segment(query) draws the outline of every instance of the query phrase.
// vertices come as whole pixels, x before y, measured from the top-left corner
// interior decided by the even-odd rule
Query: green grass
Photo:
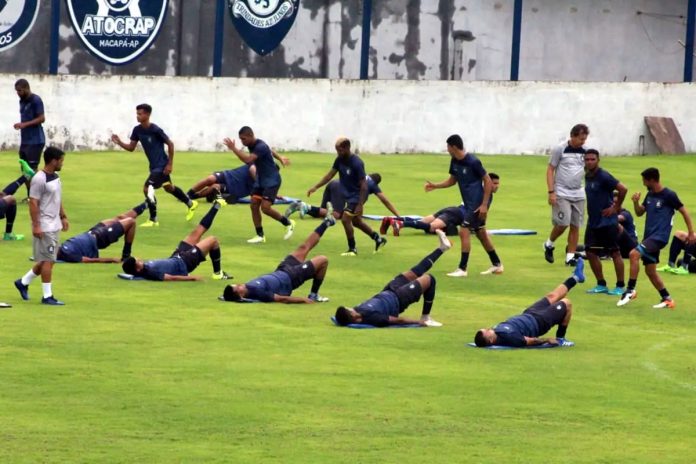
[[[337,304],[356,304],[376,292],[394,275],[412,265],[435,246],[435,239],[409,230],[374,256],[368,238],[358,234],[359,258],[340,258],[346,246],[341,226],[329,230],[315,252],[328,255],[331,262],[322,293],[333,298],[330,304],[301,306],[224,304],[216,300],[225,284],[210,280],[209,262],[196,270],[207,279],[197,283],[126,282],[116,279],[117,265],[57,265],[54,274],[55,295],[69,303],[62,309],[38,305],[40,285],[33,283],[30,302],[21,302],[11,282],[28,270],[31,245],[27,206],[20,206],[16,231],[29,237],[21,243],[0,242],[0,300],[13,302],[14,308],[0,312],[0,462],[183,462],[286,463],[459,462],[693,462],[696,431],[696,386],[693,277],[664,277],[678,304],[675,311],[652,310],[659,297],[642,273],[638,284],[639,298],[625,309],[616,308],[614,297],[584,295],[594,279],[572,291],[575,313],[567,336],[578,344],[572,349],[494,352],[465,347],[477,328],[492,325],[525,308],[565,278],[569,269],[544,262],[541,243],[551,227],[546,195],[544,157],[482,156],[486,169],[500,173],[502,186],[493,203],[489,228],[534,228],[539,236],[493,238],[506,270],[504,276],[478,276],[490,263],[478,243],[474,243],[468,279],[450,279],[443,275],[458,265],[458,244],[433,267],[439,285],[433,316],[445,324],[441,329],[360,331],[334,328],[329,320]],[[142,153],[68,154],[62,174],[65,204],[73,235],[140,202],[147,167]],[[313,220],[298,221],[298,231],[289,242],[282,242],[282,227],[264,218],[268,243],[253,247],[244,243],[253,233],[249,212],[243,205],[223,209],[211,231],[222,241],[223,267],[240,282],[269,271],[318,224]],[[443,180],[447,175],[447,156],[364,156],[368,172],[381,172],[384,190],[403,213],[426,214],[459,201],[456,188],[423,194],[423,180]],[[676,190],[689,208],[696,204],[693,182],[696,156],[607,158],[601,164],[634,191],[641,189],[639,171],[653,164],[661,169],[666,185]],[[160,190],[160,229],[138,229],[134,253],[145,258],[166,257],[192,226],[184,221],[185,208]],[[298,154],[284,174],[283,194],[299,197],[330,168],[332,155]],[[172,179],[185,189],[211,171],[237,165],[229,154],[178,154]],[[16,175],[16,154],[0,154],[3,185]],[[366,211],[380,215],[386,210],[372,197]],[[118,257],[120,243],[102,254]],[[420,305],[410,308],[405,315],[418,317]],[[679,216],[674,228],[685,228]],[[614,274],[605,261],[606,276]]]

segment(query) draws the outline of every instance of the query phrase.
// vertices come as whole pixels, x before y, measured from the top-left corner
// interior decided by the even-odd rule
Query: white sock
[[[548,247],[552,247],[554,246],[554,242],[549,238],[545,243],[545,246]]]
[[[30,285],[31,283],[38,275],[33,272],[33,270],[29,270],[21,279],[21,283],[26,286]]]
[[[573,253],[566,253],[566,262],[567,262],[574,258],[575,256],[575,254]]]
[[[50,283],[42,283],[43,295],[44,298],[47,298],[52,296],[52,283],[48,282]]]

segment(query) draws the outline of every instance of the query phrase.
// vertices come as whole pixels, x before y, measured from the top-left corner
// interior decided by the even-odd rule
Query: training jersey
[[[61,181],[57,173],[49,174],[42,170],[32,177],[29,194],[30,198],[39,200],[39,218],[40,226],[43,232],[55,232],[62,230],[62,223],[60,217],[60,211],[62,200],[62,186]]]
[[[514,316],[505,321],[498,324],[493,329],[497,337],[496,345],[519,347],[526,346],[526,342],[525,337],[535,337],[539,336],[539,327],[535,318],[530,314],[524,314]]]
[[[570,146],[567,141],[552,149],[549,163],[555,170],[555,174],[554,189],[557,197],[573,200],[580,200],[584,198],[584,195],[582,183],[585,171],[584,156],[586,150],[585,146],[575,148]]]
[[[399,301],[397,295],[391,291],[382,291],[366,301],[355,307],[354,310],[362,316],[362,323],[373,325],[379,327],[384,327],[389,325],[389,316],[399,317]]]
[[[643,239],[651,239],[665,243],[669,242],[673,221],[674,212],[684,206],[675,192],[667,188],[663,188],[659,193],[648,192],[642,204],[646,211],[646,219]]]
[[[246,283],[247,293],[246,298],[256,300],[263,302],[273,302],[275,294],[283,296],[287,296],[291,295],[293,289],[291,279],[288,273],[281,271],[274,271],[273,273],[267,274],[256,278]]]
[[[366,177],[364,163],[357,155],[352,154],[346,158],[337,156],[331,168],[339,173],[339,181],[341,186],[341,190],[346,202],[350,203],[359,201],[360,197],[360,184]]]
[[[27,122],[37,118],[44,113],[44,106],[41,98],[37,94],[31,94],[28,98],[19,100],[20,114],[21,122]],[[41,124],[20,129],[21,137],[21,144],[34,145],[38,145],[45,144],[45,136],[43,128]]]
[[[149,168],[150,172],[162,172],[169,162],[169,158],[165,151],[164,147],[169,138],[161,128],[155,124],[151,124],[146,128],[141,125],[135,126],[130,137],[132,141],[140,142],[142,146],[149,163]]]
[[[637,239],[638,237],[635,227],[634,219],[631,213],[627,209],[622,209],[619,214],[624,219],[621,223],[624,229],[625,233],[632,237]]]
[[[88,232],[86,232],[73,237],[62,243],[60,250],[59,259],[68,262],[78,263],[81,262],[83,257],[92,258],[98,258],[99,254],[96,237]]]
[[[261,139],[256,139],[253,145],[248,147],[250,153],[256,154],[256,159],[253,164],[256,166],[256,181],[254,185],[264,189],[278,187],[281,183],[281,178],[278,167],[275,163],[270,147]]]
[[[189,275],[185,262],[180,256],[174,256],[166,259],[151,260],[144,263],[143,269],[139,275],[144,278],[150,280],[163,281],[166,273],[173,276],[185,276]]]
[[[250,165],[244,165],[235,169],[223,171],[223,173],[228,194],[236,198],[242,198],[250,195],[254,184],[254,180],[250,175]]]
[[[456,178],[460,192],[463,204],[468,211],[473,211],[480,207],[483,200],[484,190],[482,179],[487,173],[479,159],[473,153],[467,153],[463,159],[451,158],[449,170],[449,174]]]
[[[619,183],[619,181],[606,171],[600,168],[598,168],[592,177],[588,173],[585,177],[585,191],[586,193],[588,217],[587,227],[592,229],[596,228],[612,226],[618,224],[618,217],[615,213],[607,218],[602,215],[603,210],[612,206],[614,202],[613,197],[613,193]]]

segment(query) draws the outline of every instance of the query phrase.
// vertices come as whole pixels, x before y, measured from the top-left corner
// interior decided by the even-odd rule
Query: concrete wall
[[[126,138],[135,124],[135,105],[146,101],[154,106],[153,121],[162,126],[180,150],[209,151],[223,149],[221,141],[226,136],[234,136],[241,125],[250,125],[260,137],[281,150],[331,151],[336,136],[350,136],[359,150],[370,152],[444,152],[446,136],[460,132],[469,150],[485,153],[545,153],[555,144],[567,138],[570,127],[579,121],[588,124],[592,132],[588,144],[607,154],[637,153],[640,135],[650,141],[643,116],[670,116],[675,119],[688,151],[696,152],[696,133],[690,126],[696,118],[696,84],[619,83],[383,81],[293,79],[289,80],[265,79],[101,76],[28,76],[34,92],[44,99],[47,117],[45,128],[50,142],[72,150],[97,150],[115,148],[108,140],[113,131]],[[8,149],[19,144],[19,134],[11,127],[18,119],[17,96],[6,90],[0,96],[0,149]],[[12,89],[15,76],[0,75],[0,89]],[[648,143],[648,153],[655,149]]]
[[[687,0],[524,0],[520,71],[520,79],[527,80],[679,82],[683,77],[684,49],[677,41],[685,40]],[[369,77],[379,79],[448,80],[508,80],[510,73],[511,32],[514,0],[373,0]],[[223,76],[295,78],[359,78],[362,23],[362,1],[320,0],[302,0],[295,24],[279,48],[265,57],[258,56],[240,39],[227,13],[224,22]],[[170,8],[161,33],[153,47],[136,62],[119,67],[107,66],[91,56],[75,36],[63,1],[62,6],[59,49],[59,74],[110,74],[208,76],[212,74],[216,0],[169,0]],[[48,72],[51,0],[40,0],[41,6],[37,22],[30,36],[17,46],[0,54],[0,73],[39,73]]]

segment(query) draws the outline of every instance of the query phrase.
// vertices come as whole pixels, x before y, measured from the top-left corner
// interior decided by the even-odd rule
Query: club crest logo
[[[33,26],[37,17],[39,8],[39,0],[0,0],[0,52],[8,49],[19,43],[29,33]]]
[[[227,0],[232,22],[244,41],[259,55],[266,55],[278,47],[292,26],[297,15],[300,0]]]
[[[66,0],[71,21],[77,35],[89,51],[97,58],[111,65],[124,65],[137,59],[151,46],[159,33],[165,17],[168,4],[168,0]]]

